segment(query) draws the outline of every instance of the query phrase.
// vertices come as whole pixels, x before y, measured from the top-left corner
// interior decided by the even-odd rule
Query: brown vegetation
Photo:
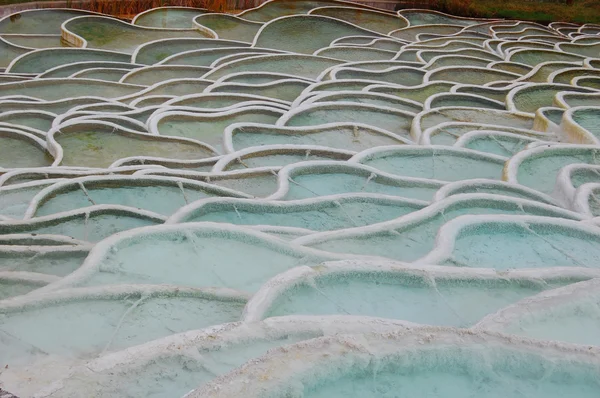
[[[600,23],[600,1],[596,0],[576,0],[568,4],[567,1],[553,2],[526,1],[520,0],[507,0],[503,1],[491,0],[475,0],[471,6],[471,11],[475,14],[487,17],[496,17],[514,19],[532,20],[538,22],[548,22],[559,21],[579,23]]]
[[[179,6],[201,8],[205,8],[215,12],[229,12],[254,7],[255,5],[255,0],[126,0],[122,1],[108,0],[69,0],[67,6],[70,8],[81,9],[110,15],[122,18],[130,18],[143,11],[153,8],[167,6]],[[13,1],[0,1],[0,4],[13,3]],[[19,4],[23,0],[14,2]]]
[[[484,18],[501,18],[533,21],[543,23],[558,21],[581,23],[600,23],[600,0],[509,0],[398,0],[404,8],[429,8],[460,16]]]
[[[436,9],[443,12],[454,15],[471,16],[472,12],[471,8],[473,1],[471,0],[434,0],[432,5]]]

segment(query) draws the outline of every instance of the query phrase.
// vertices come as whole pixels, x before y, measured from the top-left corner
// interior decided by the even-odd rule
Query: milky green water
[[[312,398],[366,397],[379,397],[390,398],[400,396],[414,396],[419,395],[438,398],[453,398],[478,396],[482,395],[491,398],[522,395],[531,398],[557,398],[572,394],[581,398],[595,397],[598,388],[594,367],[564,362],[559,368],[552,367],[554,362],[528,353],[520,353],[516,350],[492,349],[488,351],[483,351],[476,347],[465,350],[442,347],[434,350],[414,350],[410,355],[404,356],[400,363],[386,363],[378,366],[375,377],[372,366],[358,370],[350,370],[327,379],[323,377],[304,388],[304,396]]]
[[[193,287],[226,287],[249,292],[254,292],[270,278],[288,269],[301,265],[309,264],[314,265],[327,258],[298,252],[281,245],[270,244],[242,233],[215,232],[207,230],[187,233],[160,233],[153,237],[126,242],[119,245],[116,252],[105,254],[99,269],[84,284],[88,286],[121,283],[139,283],[174,284]]]

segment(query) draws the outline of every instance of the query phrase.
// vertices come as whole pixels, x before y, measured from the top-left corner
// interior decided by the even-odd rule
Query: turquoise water
[[[175,114],[169,115],[160,119],[158,123],[158,130],[161,135],[191,138],[213,146],[219,149],[221,146],[223,130],[234,123],[247,122],[265,123],[274,124],[279,118],[283,112],[277,110],[273,108],[262,107],[261,109],[243,109],[225,114],[213,115],[209,113],[201,114],[196,114],[188,113],[179,115]]]
[[[91,68],[100,68],[104,70],[108,68],[115,68],[131,70],[136,68],[136,66],[126,62],[102,61],[83,61],[81,62],[75,62],[53,68],[42,75],[43,78],[55,78],[68,77]]]
[[[191,201],[206,197],[213,196],[210,191],[183,183],[182,188],[173,183],[159,183],[155,182],[144,184],[140,184],[133,180],[124,180],[113,182],[101,180],[97,183],[82,183],[85,190],[77,183],[69,185],[63,190],[57,192],[50,197],[45,198],[36,211],[36,215],[40,216],[102,204],[111,204],[127,206],[134,208],[141,208],[166,215],[170,214]]]
[[[335,58],[351,62],[366,61],[378,61],[391,60],[396,55],[395,52],[385,50],[369,48],[343,47],[337,46],[323,49],[319,51],[318,55],[325,57]]]
[[[136,397],[141,395],[154,398],[181,396],[195,388],[205,384],[213,379],[217,375],[225,374],[250,359],[255,358],[266,353],[269,349],[318,336],[313,333],[298,333],[281,336],[274,336],[269,339],[263,338],[254,338],[217,347],[193,347],[192,351],[196,350],[201,355],[195,355],[191,352],[174,352],[152,359],[132,368],[126,366],[113,368],[90,375],[82,371],[65,380],[65,385],[56,393],[62,397],[78,397],[82,391],[99,394],[118,394],[124,397]]]
[[[32,167],[40,167],[52,165],[52,158],[44,149],[40,147],[38,143],[27,137],[14,133],[4,134],[0,132],[0,167],[9,168]]]
[[[584,267],[597,267],[600,251],[597,245],[598,237],[574,230],[569,231],[557,226],[547,226],[543,224],[500,224],[491,222],[477,225],[459,233],[452,254],[452,261],[458,264],[475,264],[479,267],[490,267],[498,269],[521,268],[539,268],[567,266]]]
[[[600,129],[597,122],[600,118],[600,109],[590,108],[575,111],[572,115],[574,121],[580,126],[589,132],[596,137],[600,137]]]
[[[95,80],[77,79],[67,80],[42,79],[30,81],[25,83],[8,83],[0,86],[0,96],[29,96],[48,101],[61,100],[91,94],[108,98],[114,98],[136,93],[141,90],[144,86],[129,85],[99,81]]]
[[[160,223],[160,220],[153,220],[146,217],[139,216],[134,213],[128,214],[121,212],[116,211],[97,214],[99,213],[89,215],[82,213],[77,217],[60,219],[50,222],[30,225],[14,226],[7,228],[0,225],[0,233],[20,233],[49,234],[62,235],[85,241],[93,242],[97,242],[109,236],[122,231],[134,228],[153,225]]]
[[[85,249],[70,248],[58,248],[53,252],[28,252],[20,253],[0,252],[0,271],[32,272],[63,277],[69,274],[79,268],[87,256],[89,251]]]
[[[341,103],[342,104],[315,104],[303,111],[296,113],[284,123],[287,126],[312,126],[334,122],[365,123],[378,127],[397,134],[407,136],[410,128],[411,115],[403,112],[373,106]]]
[[[376,81],[389,84],[396,84],[404,86],[416,86],[422,83],[425,72],[417,69],[405,67],[400,67],[398,68],[392,68],[382,71],[376,71],[354,70],[350,69],[342,70],[336,74],[336,79],[359,79]]]
[[[202,9],[171,7],[160,8],[138,15],[134,23],[140,26],[162,28],[193,28],[193,19],[198,15],[205,13],[207,11]]]
[[[348,125],[325,128],[296,130],[280,128],[267,125],[244,124],[236,125],[232,130],[232,142],[234,149],[238,150],[255,146],[284,144],[307,145],[315,145],[348,150],[359,151],[376,146],[389,145],[397,145],[401,143],[398,139],[367,127]]]
[[[130,57],[126,54],[122,53],[94,50],[79,50],[71,48],[63,48],[59,49],[47,49],[29,53],[25,56],[20,58],[14,63],[10,69],[12,73],[41,73],[53,68],[71,63],[87,61],[125,62],[130,62]]]
[[[212,92],[217,92],[243,94],[257,95],[280,100],[291,101],[295,99],[302,91],[308,87],[309,83],[298,80],[288,80],[275,81],[271,84],[265,85],[252,85],[231,83],[227,84],[222,84],[210,90]]]
[[[421,112],[423,108],[417,104],[402,99],[387,95],[383,95],[375,93],[369,93],[354,91],[346,91],[343,93],[322,94],[315,98],[308,100],[313,103],[330,102],[353,102],[362,104],[373,105],[392,108],[397,110],[417,113]]]
[[[461,94],[447,93],[449,94],[443,94],[437,97],[430,102],[430,108],[444,107],[451,106],[471,107],[504,110],[504,105],[494,101],[489,101],[484,98]]]
[[[244,206],[243,203],[236,205],[216,205],[206,207],[200,212],[186,218],[185,221],[192,222],[201,221],[222,222],[243,225],[268,225],[304,228],[316,231],[323,231],[368,225],[396,218],[419,209],[421,206],[406,204],[363,199],[351,199],[324,202],[314,205],[308,205],[288,208],[278,208],[266,206]]]
[[[210,36],[197,30],[173,30],[165,29],[159,30],[147,29],[126,23],[110,18],[91,16],[90,16],[66,22],[63,28],[85,39],[89,48],[93,48],[124,52],[130,54],[134,52],[138,46],[154,40],[183,37],[197,38]]]
[[[539,215],[551,217],[565,217],[563,214],[539,207],[533,202],[527,205],[521,205],[500,199],[476,199],[472,198],[442,207],[432,214],[427,214],[425,209],[420,212],[424,214],[419,218],[407,220],[403,223],[395,226],[388,226],[379,232],[357,233],[342,237],[332,237],[309,243],[310,247],[333,252],[378,256],[403,261],[414,261],[424,256],[434,248],[435,241],[439,228],[453,219],[465,215],[499,214],[520,215]],[[476,267],[503,267],[508,263],[514,263],[516,268],[521,262],[518,256],[506,252],[503,256],[514,256],[509,260],[498,260],[482,261],[483,256],[487,259],[487,250],[483,250],[471,241],[463,244],[461,240],[460,247],[456,246],[455,251],[461,253],[459,257],[453,254],[456,265]],[[506,250],[506,245],[497,241],[489,250]],[[483,233],[470,238],[476,240],[482,238],[478,243],[483,246],[485,241]],[[536,236],[532,235],[531,240],[537,242]],[[519,247],[528,247],[524,241]],[[465,242],[470,239],[464,238]],[[512,235],[506,238],[511,239]]]
[[[311,15],[320,15],[340,19],[380,33],[387,34],[393,30],[407,27],[408,25],[406,21],[392,15],[357,8],[351,9],[344,7],[328,7],[310,12]]]
[[[336,397],[395,397],[399,394],[410,396],[419,395],[438,398],[482,396],[493,398],[512,396],[526,396],[532,398],[556,398],[571,394],[584,398],[596,396],[598,386],[593,375],[593,367],[565,362],[563,366],[554,368],[553,361],[547,360],[536,355],[505,349],[500,350],[492,349],[489,354],[476,347],[465,350],[444,347],[439,349],[412,351],[397,363],[393,363],[391,359],[378,366],[376,373],[371,366],[351,370],[349,369],[323,380],[323,376],[304,387],[304,396],[312,398]]]
[[[598,182],[600,181],[600,170],[593,166],[585,167],[587,166],[582,166],[581,168],[577,168],[571,173],[571,177],[570,181],[575,188],[587,183]]]
[[[334,40],[346,36],[367,35],[371,35],[375,38],[380,36],[378,34],[340,20],[327,17],[315,16],[296,16],[273,22],[269,24],[256,35],[254,45],[260,47],[291,51],[298,53],[310,54],[321,48],[328,46]],[[296,40],[297,32],[310,32],[312,40]]]
[[[7,216],[13,218],[22,218],[26,211],[29,203],[37,193],[46,187],[53,184],[57,180],[53,180],[46,183],[42,181],[31,186],[20,187],[5,187],[0,190],[0,215]]]
[[[240,53],[251,54],[255,54],[278,53],[275,51],[270,49],[254,48],[243,47],[238,47],[210,48],[205,49],[184,51],[184,52],[174,54],[161,62],[162,65],[180,65],[203,66],[210,67],[212,63],[222,58]]]
[[[289,185],[289,190],[285,196],[286,200],[300,199],[344,193],[360,192],[373,193],[378,193],[414,199],[427,200],[431,200],[433,194],[439,186],[435,184],[428,184],[410,183],[399,181],[384,177],[376,176],[368,180],[370,175],[361,176],[350,172],[346,173],[329,172],[326,174],[320,173],[298,175],[293,177],[293,182]]]
[[[527,311],[516,316],[509,321],[496,327],[499,331],[521,335],[537,339],[563,341],[586,345],[599,345],[598,322],[599,315],[598,308],[598,296],[595,291],[595,281],[577,283],[571,293],[566,293],[562,288],[563,294],[554,298],[554,306],[543,306],[543,298],[534,301],[534,311]]]
[[[32,292],[42,286],[30,283],[22,282],[17,282],[0,280],[0,299],[4,300],[13,297],[26,294]]]
[[[243,20],[234,16],[219,14],[207,14],[199,16],[194,19],[194,23],[205,27],[215,32],[220,39],[247,41],[249,37],[254,37],[258,31],[262,26],[262,24]]]
[[[265,282],[272,277],[288,269],[301,265],[314,265],[327,258],[296,251],[281,243],[271,243],[240,232],[201,230],[194,232],[158,233],[154,236],[139,238],[119,243],[114,252],[105,254],[98,270],[85,282],[85,286],[117,284],[122,283],[140,283],[171,284],[194,287],[225,287],[254,292]]]
[[[122,20],[81,10],[49,9],[14,12],[0,20],[0,344],[0,388],[21,397],[180,397],[222,375],[224,380],[208,393],[193,391],[189,397],[253,396],[338,397],[585,397],[598,395],[597,373],[579,365],[598,350],[598,301],[595,294],[560,295],[597,274],[600,203],[598,191],[582,185],[599,182],[597,147],[569,142],[576,139],[559,128],[571,113],[579,126],[600,137],[597,102],[599,27],[461,18],[429,10],[380,10],[365,5],[324,0],[272,0],[246,12],[163,6]],[[254,361],[270,348],[334,333],[354,335],[328,355],[325,368],[313,370],[321,379],[303,380],[303,369],[319,363],[309,343],[271,353],[285,357],[266,373],[255,374],[242,393],[228,393],[240,379],[269,359]],[[448,327],[470,327],[488,319],[483,332],[447,332],[449,344],[430,344],[430,332],[419,331],[418,344],[391,345],[382,358],[372,335],[355,336],[406,321]],[[147,357],[130,350],[111,368],[85,362],[129,347],[188,330],[211,327],[207,335],[180,345],[180,339]],[[545,342],[526,345],[485,334],[487,329],[545,340],[588,345],[582,351]],[[269,389],[286,366],[293,366],[294,380],[277,382],[279,390]],[[291,316],[236,326],[224,323],[281,315]],[[511,312],[520,300],[527,308],[526,314],[511,318]],[[324,277],[334,267],[361,271]],[[290,291],[282,291],[288,277],[302,280]],[[239,340],[220,339],[239,327]],[[550,305],[536,294],[560,297]],[[358,345],[370,354],[352,355]],[[419,272],[403,272],[417,263]]]
[[[436,280],[434,286],[424,278],[405,275],[347,273],[349,274],[320,277],[311,285],[304,284],[285,292],[283,296],[276,299],[267,316],[319,314],[358,315],[400,319],[416,323],[446,326],[469,327],[487,314],[540,291],[542,287],[534,285],[521,285],[503,281],[485,282]]]
[[[137,48],[135,56],[134,62],[146,65],[154,64],[159,62],[170,56],[186,51],[197,50],[205,48],[247,47],[249,47],[250,43],[222,40],[215,40],[203,38],[181,38],[179,39],[166,39],[147,43]]]
[[[305,78],[314,79],[322,72],[328,68],[342,63],[343,61],[321,57],[296,55],[292,54],[288,55],[274,55],[260,56],[249,59],[243,59],[232,62],[222,66],[205,75],[205,78],[214,79],[218,79],[234,73],[252,72],[287,73],[298,77]]]
[[[526,159],[520,164],[517,175],[519,183],[535,189],[545,193],[552,193],[556,180],[556,176],[560,169],[570,164],[577,163],[586,163],[592,165],[597,165],[595,149],[584,148],[580,149],[576,148],[563,149],[555,151],[550,148],[536,156]]]
[[[276,168],[304,161],[348,160],[352,155],[341,153],[317,151],[312,151],[308,149],[290,149],[280,149],[276,153],[272,153],[270,150],[260,151],[241,156],[237,159],[231,161],[222,169],[225,171],[250,169],[255,168],[272,167]]]
[[[212,299],[174,294],[145,297],[138,293],[134,292],[130,294],[96,299],[83,296],[69,301],[61,300],[39,308],[31,308],[23,312],[5,313],[0,324],[1,331],[9,338],[3,345],[12,343],[11,352],[3,349],[2,360],[21,361],[28,357],[43,355],[64,355],[74,357],[93,357],[101,353],[121,349],[173,333],[230,321],[238,317],[244,303],[239,301]],[[19,336],[17,341],[25,347],[14,347],[16,338],[10,336]],[[35,326],[41,320],[45,326],[43,330]],[[63,333],[67,329],[72,333]]]
[[[554,97],[559,92],[565,90],[566,86],[558,86],[551,84],[547,85],[522,88],[515,93],[513,100],[516,109],[523,112],[535,112],[538,108],[543,107],[552,106]],[[574,87],[569,87],[569,91],[584,92],[589,92],[590,89]]]
[[[516,135],[503,135],[491,133],[471,139],[463,145],[465,148],[501,156],[510,157],[524,149],[529,143],[536,141],[533,139]]]
[[[473,155],[440,151],[436,154],[436,149],[428,150],[424,148],[423,150],[412,150],[393,152],[377,155],[373,158],[361,160],[361,163],[389,173],[407,177],[416,177],[447,181],[453,181],[480,178],[500,179],[504,162],[494,159],[477,158]]]

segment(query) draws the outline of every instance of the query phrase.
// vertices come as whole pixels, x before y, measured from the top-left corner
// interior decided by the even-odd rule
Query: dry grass
[[[557,21],[580,23],[600,23],[600,0],[556,0],[559,2],[553,2],[538,0],[397,0],[405,8],[429,8],[460,16],[487,18],[499,18],[525,20],[546,23]]]
[[[470,14],[482,17],[494,17],[512,19],[529,20],[543,23],[548,22],[559,21],[581,23],[600,23],[600,0],[574,0],[572,5],[567,5],[565,0],[561,3],[543,3],[534,1],[514,0],[506,0],[502,1],[494,0],[474,0],[470,6]]]
[[[430,2],[433,7],[438,10],[452,15],[471,16],[472,12],[471,8],[472,6],[473,0],[437,0]]]
[[[166,6],[179,6],[205,8],[215,12],[230,12],[234,10],[244,9],[254,7],[255,0],[126,0],[122,1],[116,0],[96,0],[80,1],[76,0],[67,2],[67,7],[72,8],[92,11],[110,15],[122,18],[130,18],[141,12],[152,8]],[[20,0],[0,0],[0,5],[15,4],[21,3],[26,1]],[[40,3],[40,8],[44,8],[44,0],[38,0]],[[56,7],[49,3],[48,6]]]

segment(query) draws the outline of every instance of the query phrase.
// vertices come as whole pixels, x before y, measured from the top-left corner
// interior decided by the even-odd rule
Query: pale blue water
[[[415,177],[449,181],[454,181],[478,178],[500,179],[504,162],[493,159],[477,159],[474,155],[438,152],[434,149],[429,150],[424,148],[423,150],[403,151],[381,155],[377,158],[365,159],[360,162],[366,165],[377,168],[386,172],[407,177]]]
[[[50,71],[44,72],[43,77],[46,78],[55,78],[68,77],[76,73],[92,68],[117,68],[131,70],[136,68],[135,64],[125,62],[103,61],[84,61],[80,62],[71,63],[58,67],[57,67]]]
[[[274,154],[252,154],[247,157],[243,157],[239,160],[232,161],[224,170],[226,171],[233,170],[239,170],[263,167],[280,167],[304,161],[342,160],[347,160],[352,156],[347,154],[331,153],[320,151],[312,151],[304,149],[282,149],[280,153]]]
[[[21,58],[17,62],[13,64],[10,70],[13,73],[42,73],[49,69],[59,66],[77,62],[90,61],[125,62],[130,62],[130,57],[126,54],[122,53],[93,50],[83,51],[81,49],[65,48],[56,49],[52,48],[30,53],[26,56]]]
[[[522,224],[503,224],[490,223],[478,225],[460,233],[452,253],[452,260],[457,264],[500,269],[521,268],[541,268],[565,266],[586,267],[597,268],[600,258],[600,248],[598,244],[598,237],[581,232],[556,227],[532,224],[526,229]]]
[[[439,97],[432,101],[430,105],[431,108],[443,107],[448,106],[460,106],[482,108],[502,110],[505,110],[505,106],[503,104],[499,104],[492,101],[486,101],[485,98],[478,98],[470,96],[457,94],[448,94],[448,95]]]
[[[261,72],[282,73],[311,79],[315,79],[321,72],[330,67],[344,62],[320,57],[316,57],[296,55],[287,55],[261,56],[250,59],[242,59],[220,67],[206,76],[207,78],[215,80],[230,74],[244,72]],[[258,45],[260,48],[265,46]]]
[[[306,264],[315,265],[326,258],[298,252],[281,245],[270,244],[256,238],[238,232],[234,233],[206,230],[195,232],[158,233],[155,235],[121,243],[115,252],[107,254],[102,261],[99,271],[86,282],[86,286],[122,283],[137,283],[174,284],[195,287],[226,287],[250,292],[255,291],[270,278],[290,268]]]
[[[574,187],[577,188],[582,185],[588,183],[593,183],[600,182],[600,169],[596,169],[592,166],[588,169],[584,168],[580,168],[574,171],[571,175],[571,182]]]
[[[418,113],[422,111],[422,107],[412,103],[399,99],[382,96],[372,93],[367,94],[362,92],[345,92],[340,94],[330,94],[315,100],[314,103],[325,102],[352,102],[364,104],[388,107],[395,109],[409,112]]]
[[[0,96],[24,95],[48,101],[59,100],[93,94],[97,96],[108,98],[114,98],[136,93],[144,87],[112,83],[95,80],[76,79],[68,80],[51,80],[42,79],[23,83],[9,83],[5,84],[0,87]]]
[[[218,86],[211,90],[211,92],[219,92],[258,95],[286,101],[293,101],[310,83],[297,80],[295,81],[286,81],[278,82],[268,86],[250,86],[231,83]]]
[[[400,227],[390,228],[380,232],[374,232],[363,234],[358,233],[349,237],[334,237],[310,245],[311,247],[332,252],[379,256],[402,261],[414,261],[425,255],[433,249],[438,230],[443,225],[454,218],[464,215],[489,214],[538,215],[553,217],[565,217],[562,213],[553,212],[533,205],[526,205],[522,207],[514,203],[485,199],[486,200],[474,199],[463,202],[459,202],[426,218],[410,222]],[[479,247],[473,248],[479,256],[454,256],[457,260],[455,265],[477,267],[500,267],[501,262],[482,260],[488,258],[489,252],[493,252],[507,250],[506,245],[494,241],[489,249],[483,250]],[[517,267],[520,261],[517,255],[511,259]],[[464,244],[465,249],[471,253],[469,246],[473,242]],[[527,247],[527,243],[522,243],[523,247]],[[480,238],[479,234],[474,239]]]
[[[399,363],[393,363],[391,358],[380,364],[346,370],[328,378],[324,376],[304,386],[304,398],[339,398],[343,397],[370,398],[392,398],[408,396],[415,396],[437,398],[469,398],[482,397],[491,398],[516,397],[539,398],[560,398],[566,396],[576,396],[582,398],[596,397],[598,392],[597,371],[593,366],[563,361],[556,362],[533,354],[521,353],[515,349],[504,349],[490,348],[486,350],[477,345],[467,349],[444,347],[439,348],[416,349],[398,359]]]
[[[254,146],[284,144],[307,145],[316,145],[349,150],[359,151],[376,146],[389,145],[396,145],[401,142],[391,137],[380,133],[374,130],[370,130],[364,127],[343,126],[320,129],[292,130],[280,130],[269,125],[261,126],[241,125],[233,130],[233,135],[232,140],[234,148],[238,150]]]
[[[241,110],[230,114],[214,116],[208,113],[195,115],[170,115],[163,118],[159,121],[158,128],[161,135],[182,137],[194,139],[210,145],[219,150],[222,148],[222,139],[223,131],[231,124],[243,122],[251,122],[273,124],[279,119],[283,112],[276,109],[263,108],[254,110],[253,109]]]
[[[552,193],[556,180],[556,175],[564,166],[575,163],[587,163],[593,165],[600,164],[597,158],[597,151],[594,149],[586,149],[572,148],[555,151],[551,149],[523,161],[519,167],[517,175],[517,179],[519,183],[545,193]]]
[[[39,191],[52,184],[53,182],[46,183],[42,182],[33,186],[16,189],[11,189],[7,187],[3,187],[6,189],[0,189],[0,215],[4,215],[13,218],[22,218],[24,215],[31,200]]]
[[[392,70],[383,72],[375,71],[354,70],[346,69],[336,73],[336,79],[358,79],[378,81],[382,83],[395,84],[406,86],[414,86],[422,84],[425,72],[414,68],[395,68]]]
[[[597,138],[600,137],[600,129],[598,126],[600,118],[600,109],[592,108],[588,108],[575,111],[572,115],[574,121],[582,127],[588,131]]]
[[[528,296],[535,294],[544,289],[539,285],[520,285],[516,283],[497,281],[493,282],[453,281],[436,280],[436,287],[432,286],[426,279],[407,275],[354,273],[344,275],[321,277],[316,280],[314,286],[303,284],[287,292],[276,300],[266,316],[276,316],[297,314],[340,315],[358,315],[400,319],[423,324],[464,327],[471,326],[484,316]]]
[[[277,189],[277,175],[267,173],[255,176],[251,176],[236,178],[232,178],[215,180],[211,180],[212,184],[223,187],[232,189],[241,192],[257,197],[265,197],[274,193]]]
[[[0,280],[0,299],[2,300],[17,296],[26,294],[37,289],[41,287],[40,285],[26,283],[24,282],[14,282],[10,281]]]
[[[255,36],[258,31],[262,26],[262,24],[250,22],[227,14],[206,14],[198,17],[194,19],[195,23],[208,28],[214,31],[220,39],[246,41],[250,38]]]
[[[572,298],[566,298],[564,302],[542,310],[525,314],[522,318],[518,318],[501,329],[502,332],[526,336],[536,339],[562,341],[585,345],[600,345],[600,321],[599,300],[597,295],[592,293],[588,298],[578,298],[571,302]]]
[[[205,10],[189,8],[161,8],[145,13],[135,20],[135,24],[141,26],[161,28],[193,28],[193,19],[198,15],[205,13]]]
[[[543,198],[538,195],[527,192],[521,190],[517,187],[506,186],[498,187],[493,187],[477,184],[473,184],[469,185],[466,185],[460,188],[453,190],[448,196],[465,193],[472,193],[493,194],[507,196],[532,200],[538,201],[543,203],[547,203],[551,204],[547,200]]]
[[[590,92],[590,89],[576,87],[572,86],[547,84],[543,86],[534,86],[523,89],[516,93],[513,98],[514,105],[518,111],[534,113],[538,108],[552,106],[553,104],[554,96],[558,93],[568,88],[569,91],[584,92]]]
[[[90,16],[83,18],[69,21],[65,24],[65,28],[83,38],[87,41],[87,47],[117,51],[132,54],[139,45],[152,41],[162,39],[186,37],[194,38],[209,37],[209,35],[198,30],[160,29],[162,30],[147,29],[112,19],[98,16]]]
[[[187,51],[175,54],[162,62],[163,65],[181,65],[202,66],[209,67],[214,62],[222,58],[240,53],[253,54],[277,53],[277,51],[259,48],[239,47],[228,47],[220,48],[211,48]]]
[[[187,66],[168,67],[158,66],[156,67],[149,67],[140,69],[134,72],[123,79],[122,83],[150,86],[171,79],[185,79],[198,78],[208,71],[209,69],[203,67]]]
[[[267,25],[255,38],[254,45],[257,47],[262,47],[307,54],[311,54],[317,50],[328,46],[335,39],[347,36],[366,35],[371,35],[375,38],[380,35],[343,21],[330,18],[313,16],[296,16],[273,22]],[[310,40],[298,39],[298,32],[310,32]]]
[[[369,48],[338,47],[330,47],[320,51],[319,52],[318,56],[329,57],[349,61],[349,62],[366,61],[391,60],[396,54],[393,52],[384,50]]]
[[[472,139],[464,146],[465,148],[502,156],[509,157],[524,149],[529,144],[535,140],[521,136],[512,136],[496,135],[492,133],[491,134]]]
[[[43,202],[36,212],[37,216],[47,215],[70,210],[101,204],[115,204],[144,209],[167,215],[172,213],[189,201],[211,196],[209,192],[184,185],[185,195],[176,184],[161,185],[157,183],[153,186],[141,186],[131,181],[121,181],[114,183],[108,183],[107,186],[85,183],[89,198],[78,185],[70,185],[67,191],[60,192]]]
[[[187,297],[183,294],[178,297],[159,296],[144,298],[136,293],[101,299],[80,298],[69,302],[52,302],[41,308],[31,308],[21,312],[6,314],[0,322],[0,333],[17,336],[20,342],[35,348],[35,353],[39,355],[40,351],[48,355],[64,355],[72,357],[87,358],[96,356],[105,350],[112,351],[121,349],[180,331],[205,327],[235,320],[240,316],[244,302],[210,299],[199,297]],[[33,352],[18,352],[19,356],[9,354],[4,350],[0,350],[2,360],[21,360],[32,356]],[[125,315],[126,311],[139,301],[138,305]],[[2,344],[11,344],[9,339]],[[37,327],[42,323],[44,328]]]
[[[16,133],[8,132],[10,133],[0,135],[0,167],[7,168],[34,167],[39,167],[50,166],[52,163],[52,158],[36,143],[26,136],[21,136]]]
[[[336,7],[332,8],[327,8],[311,12],[311,15],[321,15],[339,19],[346,21],[383,34],[387,34],[393,30],[407,27],[408,23],[404,20],[396,17],[393,15],[368,10],[352,9],[345,7]]]
[[[359,192],[378,193],[415,199],[430,200],[439,187],[434,184],[416,184],[401,182],[383,177],[377,177],[373,178],[367,183],[368,174],[364,176],[347,173],[336,173],[316,174],[309,174],[296,176],[292,177],[296,184],[290,183],[288,192],[285,196],[286,200],[299,199],[343,193]]]
[[[76,270],[81,265],[88,254],[88,251],[84,249],[78,250],[69,250],[68,248],[63,251],[55,247],[56,251],[47,253],[39,252],[26,252],[22,253],[0,252],[0,271],[8,271],[31,272],[60,276],[65,276]]]
[[[68,236],[73,238],[90,242],[97,242],[109,236],[119,232],[134,228],[146,226],[155,225],[160,222],[147,219],[143,217],[132,214],[119,214],[119,212],[111,212],[107,214],[92,214],[86,220],[86,215],[82,214],[75,218],[59,220],[42,224],[25,225],[7,228],[0,225],[0,233],[4,234],[11,233],[54,234]]]
[[[116,394],[120,397],[135,398],[142,396],[156,398],[165,398],[184,395],[193,389],[205,384],[210,381],[217,375],[225,374],[253,358],[261,356],[270,349],[283,345],[290,344],[306,339],[319,336],[312,334],[297,333],[289,335],[275,337],[271,340],[261,339],[252,339],[218,347],[212,349],[191,347],[189,352],[171,352],[148,361],[137,367],[121,367],[111,368],[102,372],[96,372],[92,375],[85,373],[78,373],[64,381],[65,385],[58,393],[62,398],[70,397],[74,398],[79,397],[82,391],[104,395]]]
[[[381,128],[397,134],[407,136],[410,129],[410,124],[412,120],[411,114],[406,114],[382,108],[362,106],[358,104],[314,104],[310,108],[295,114],[291,118],[286,121],[285,125],[290,126],[312,126],[329,123],[338,122],[347,122],[362,123]]]
[[[248,206],[242,203],[235,205],[218,205],[205,207],[203,211],[185,219],[185,221],[191,222],[202,221],[223,222],[244,225],[267,225],[297,227],[318,231],[322,231],[362,226],[393,219],[419,209],[421,206],[412,205],[364,199],[347,199],[334,202],[329,201],[313,205],[306,205],[289,209],[271,207],[267,205]]]
[[[157,42],[147,43],[139,47],[135,58],[134,62],[146,65],[149,65],[157,63],[172,55],[186,51],[197,50],[205,48],[247,47],[250,47],[250,43],[224,40],[218,40],[203,38],[182,38],[178,39],[169,39]]]

